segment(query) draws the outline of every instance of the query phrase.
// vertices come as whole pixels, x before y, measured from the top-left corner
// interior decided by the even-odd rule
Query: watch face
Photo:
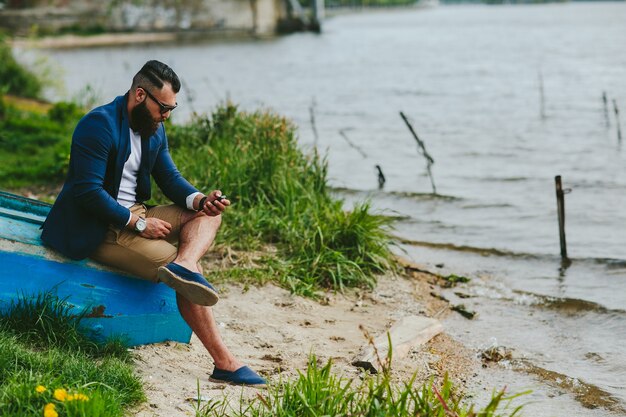
[[[140,218],[140,219],[137,220],[135,227],[137,231],[142,232],[144,231],[146,227],[146,223],[145,220]]]

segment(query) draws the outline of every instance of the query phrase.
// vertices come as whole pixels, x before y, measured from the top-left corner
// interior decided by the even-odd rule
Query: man
[[[180,81],[172,69],[163,63],[154,60],[146,63],[134,77],[129,92],[110,103],[92,110],[78,124],[73,134],[68,175],[65,183],[43,226],[42,241],[72,259],[92,258],[145,279],[163,282],[175,290],[180,313],[214,359],[216,367],[210,379],[245,385],[263,385],[266,381],[235,358],[222,341],[210,307],[218,301],[217,290],[203,277],[199,261],[212,244],[221,222],[221,214],[230,203],[218,189],[204,195],[183,178],[171,159],[163,123],[177,106],[176,96],[180,89]],[[161,189],[175,204],[148,208],[143,204],[151,195],[150,174]]]

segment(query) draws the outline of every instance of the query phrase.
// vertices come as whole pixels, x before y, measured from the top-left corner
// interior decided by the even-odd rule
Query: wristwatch
[[[139,217],[135,224],[134,229],[136,232],[141,233],[146,229],[146,222],[144,218]]]

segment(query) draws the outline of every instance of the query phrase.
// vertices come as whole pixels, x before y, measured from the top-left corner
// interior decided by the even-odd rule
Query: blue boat
[[[191,336],[191,330],[179,314],[174,291],[167,286],[131,277],[90,260],[77,261],[71,260],[44,246],[40,240],[41,226],[52,206],[43,202],[0,191],[0,311],[5,310],[20,296],[35,296],[48,290],[70,303],[78,313],[86,309],[87,315],[80,323],[95,340],[104,340],[110,337],[121,337],[131,346],[160,342],[168,340],[189,343]]]

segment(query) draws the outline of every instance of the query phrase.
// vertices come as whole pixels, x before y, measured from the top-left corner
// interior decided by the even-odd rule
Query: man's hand
[[[152,239],[163,239],[170,233],[172,228],[171,224],[163,220],[153,217],[149,217],[145,219],[146,223],[146,229],[141,233],[139,235],[145,238]]]
[[[231,204],[228,199],[218,200],[218,199],[222,194],[220,190],[215,190],[206,196],[208,197],[205,201],[204,206],[198,209],[201,210],[208,216],[215,216],[219,215]]]

